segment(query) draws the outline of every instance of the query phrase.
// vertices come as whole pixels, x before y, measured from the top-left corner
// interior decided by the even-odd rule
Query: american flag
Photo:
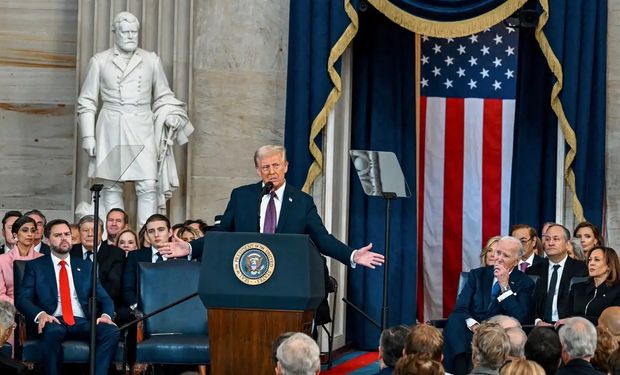
[[[418,229],[419,276],[418,289],[418,315],[420,319],[432,319],[446,317],[452,310],[455,303],[460,272],[480,267],[479,254],[486,241],[492,236],[508,233],[508,228],[516,85],[518,30],[504,22],[469,37],[443,39],[422,36],[421,59],[421,96],[420,100],[418,202],[419,206]]]

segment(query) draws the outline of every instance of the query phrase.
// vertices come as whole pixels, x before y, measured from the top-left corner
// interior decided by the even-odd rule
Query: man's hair
[[[517,238],[510,236],[502,236],[498,242],[509,242],[514,244],[517,248],[517,259],[522,257],[523,256],[525,252],[522,243]]]
[[[163,221],[165,222],[168,229],[172,229],[171,228],[170,220],[164,215],[160,214],[153,214],[147,219],[144,225],[144,227],[145,229],[150,222],[159,221]]]
[[[420,353],[416,354],[410,354],[399,359],[395,367],[394,375],[407,375],[411,374],[424,375],[441,375],[445,374],[444,368],[440,362],[433,359],[429,353]]]
[[[36,209],[33,209],[29,211],[25,213],[24,212],[24,216],[37,215],[42,218],[44,225],[46,225],[47,221],[45,216],[40,210]]]
[[[517,327],[513,327],[506,330],[506,335],[507,333],[510,343],[510,349],[509,356],[516,358],[524,358],[525,356],[524,351],[524,347],[527,340],[527,336],[522,328]]]
[[[566,227],[560,224],[554,223],[548,227],[547,232],[552,228],[554,227],[558,227],[562,229],[564,238],[566,242],[570,241],[571,237],[570,232]]]
[[[593,356],[596,349],[597,341],[597,337],[596,330],[593,324],[584,318],[580,317],[573,317],[565,319],[565,324],[559,329],[559,337],[563,349],[571,359],[575,359],[589,357]]]
[[[21,227],[27,223],[29,223],[33,224],[36,229],[37,226],[36,221],[32,218],[28,216],[21,216],[14,222],[11,230],[12,234],[16,235]]]
[[[14,210],[10,210],[12,211],[7,211],[4,215],[2,219],[2,225],[3,229],[9,218],[13,217],[17,217],[18,218],[22,216],[21,212]]]
[[[510,234],[512,235],[513,232],[517,230],[523,229],[527,229],[529,231],[528,235],[532,238],[537,237],[537,233],[535,229],[531,226],[527,224],[515,224],[510,227]]]
[[[406,355],[422,353],[429,353],[434,361],[441,361],[442,357],[444,342],[443,336],[439,330],[435,327],[427,324],[420,324],[412,327],[411,330],[406,339],[405,348]]]
[[[87,215],[80,218],[80,220],[78,222],[78,227],[81,229],[84,224],[89,223],[94,223],[95,219],[94,215]],[[103,224],[102,220],[98,220],[100,232],[101,234],[103,229]]]
[[[518,320],[513,317],[507,315],[503,315],[499,314],[501,315],[496,315],[488,319],[487,322],[491,323],[495,323],[498,324],[505,329],[508,329],[514,327],[522,328],[521,324]]]
[[[106,221],[108,220],[111,213],[114,212],[119,212],[123,214],[123,218],[124,224],[128,224],[129,220],[129,216],[128,215],[123,209],[119,208],[113,208],[109,210],[106,216]]]
[[[259,164],[259,160],[269,155],[276,153],[280,153],[282,156],[284,162],[288,161],[287,160],[286,151],[285,147],[278,145],[265,145],[258,148],[255,152],[254,157],[255,167],[258,168]]]
[[[475,361],[478,367],[486,367],[494,370],[498,370],[503,365],[510,350],[510,344],[509,339],[504,329],[496,323],[483,323],[478,326],[472,340],[472,357]]]
[[[528,336],[524,349],[525,357],[540,364],[548,375],[555,374],[558,368],[561,356],[561,345],[559,337],[555,330],[551,327],[535,327]]]
[[[14,323],[15,319],[15,314],[16,310],[14,306],[10,302],[6,301],[0,301],[0,340],[2,339],[2,338]],[[4,344],[1,340],[0,342],[0,346]]]
[[[277,356],[277,350],[278,348],[282,343],[284,341],[296,333],[294,332],[285,332],[279,336],[273,341],[272,346],[272,361],[274,365],[276,365],[278,361]]]
[[[208,225],[204,220],[200,219],[187,219],[183,224],[183,226],[189,226],[192,224],[198,224],[201,231],[204,233],[207,231],[208,231],[209,226]]]
[[[406,339],[410,331],[408,327],[401,325],[384,329],[380,336],[380,346],[382,350],[382,358],[385,365],[389,367],[394,367],[399,358],[402,357],[403,349],[405,345]]]
[[[320,351],[315,341],[307,335],[303,333],[295,333],[281,343],[276,352],[276,356],[283,375],[310,375],[315,373],[320,367]]]
[[[111,27],[113,34],[117,30],[121,22],[136,23],[138,24],[138,30],[140,27],[140,23],[136,16],[129,12],[124,11],[117,14],[114,19],[112,24]]]
[[[47,223],[44,230],[44,236],[49,239],[50,234],[53,227],[59,225],[66,225],[69,230],[70,228],[70,223],[67,221],[63,219],[54,219]]]

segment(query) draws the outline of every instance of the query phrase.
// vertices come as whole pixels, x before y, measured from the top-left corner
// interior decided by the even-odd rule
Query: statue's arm
[[[95,156],[95,116],[98,104],[100,75],[100,68],[97,60],[93,57],[90,61],[87,72],[78,100],[78,107],[77,109],[79,125],[82,138],[82,148],[91,156]]]

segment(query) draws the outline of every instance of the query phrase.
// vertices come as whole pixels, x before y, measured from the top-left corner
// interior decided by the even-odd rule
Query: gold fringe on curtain
[[[334,87],[333,87],[328,96],[323,107],[313,121],[310,129],[309,146],[309,150],[314,159],[308,171],[306,180],[302,188],[303,191],[308,193],[316,178],[321,174],[323,166],[323,156],[322,151],[316,144],[315,139],[326,126],[328,115],[340,97],[342,90],[340,76],[334,66],[338,60],[352,41],[357,33],[359,25],[358,15],[349,0],[344,0],[344,5],[345,11],[351,21],[341,36],[331,49],[328,59],[327,70]]]
[[[413,32],[428,36],[444,38],[468,36],[489,28],[506,19],[525,4],[527,0],[508,0],[501,5],[486,13],[466,20],[458,21],[434,21],[415,16],[401,9],[395,5],[389,0],[368,0],[373,6],[395,23]]]
[[[566,182],[570,189],[573,203],[573,212],[578,222],[585,221],[583,207],[576,193],[576,182],[575,174],[572,168],[572,164],[576,156],[577,150],[577,145],[576,136],[564,112],[562,104],[560,100],[559,95],[563,87],[563,69],[557,57],[553,51],[543,29],[549,18],[549,7],[548,0],[538,0],[543,10],[535,31],[535,36],[552,72],[556,78],[556,83],[552,86],[551,101],[551,106],[553,110],[558,118],[562,132],[569,147],[565,157],[564,174]]]

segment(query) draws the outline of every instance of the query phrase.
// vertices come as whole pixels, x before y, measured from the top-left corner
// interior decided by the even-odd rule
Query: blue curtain
[[[360,28],[354,44],[353,84],[352,149],[358,149],[395,152],[411,190],[415,192],[416,169],[414,73],[414,34],[391,22],[373,8],[360,14]],[[389,269],[389,325],[414,323],[416,311],[416,199],[414,195],[408,199],[399,199],[392,204],[391,217],[391,239]],[[354,169],[351,174],[349,242],[355,247],[370,242],[381,252],[384,248],[384,238],[386,205],[382,198],[365,196]],[[348,298],[379,322],[382,302],[383,269],[379,268],[374,270],[358,269],[349,271]],[[380,331],[356,313],[349,309],[347,338],[353,341],[359,348],[376,349]]]
[[[390,3],[403,11],[416,16],[430,20],[443,22],[450,21],[459,21],[475,17],[493,10],[507,2],[506,0],[462,0],[458,1],[450,0],[381,0],[384,2]]]
[[[583,216],[601,228],[603,215],[605,184],[606,75],[607,9],[607,0],[585,0],[579,1],[549,0],[549,19],[543,30],[555,55],[560,63],[563,73],[563,88],[560,95],[564,114],[573,131],[576,144],[576,155],[572,165],[575,175],[575,187],[577,196],[583,207]],[[570,133],[566,138],[570,140]]]

